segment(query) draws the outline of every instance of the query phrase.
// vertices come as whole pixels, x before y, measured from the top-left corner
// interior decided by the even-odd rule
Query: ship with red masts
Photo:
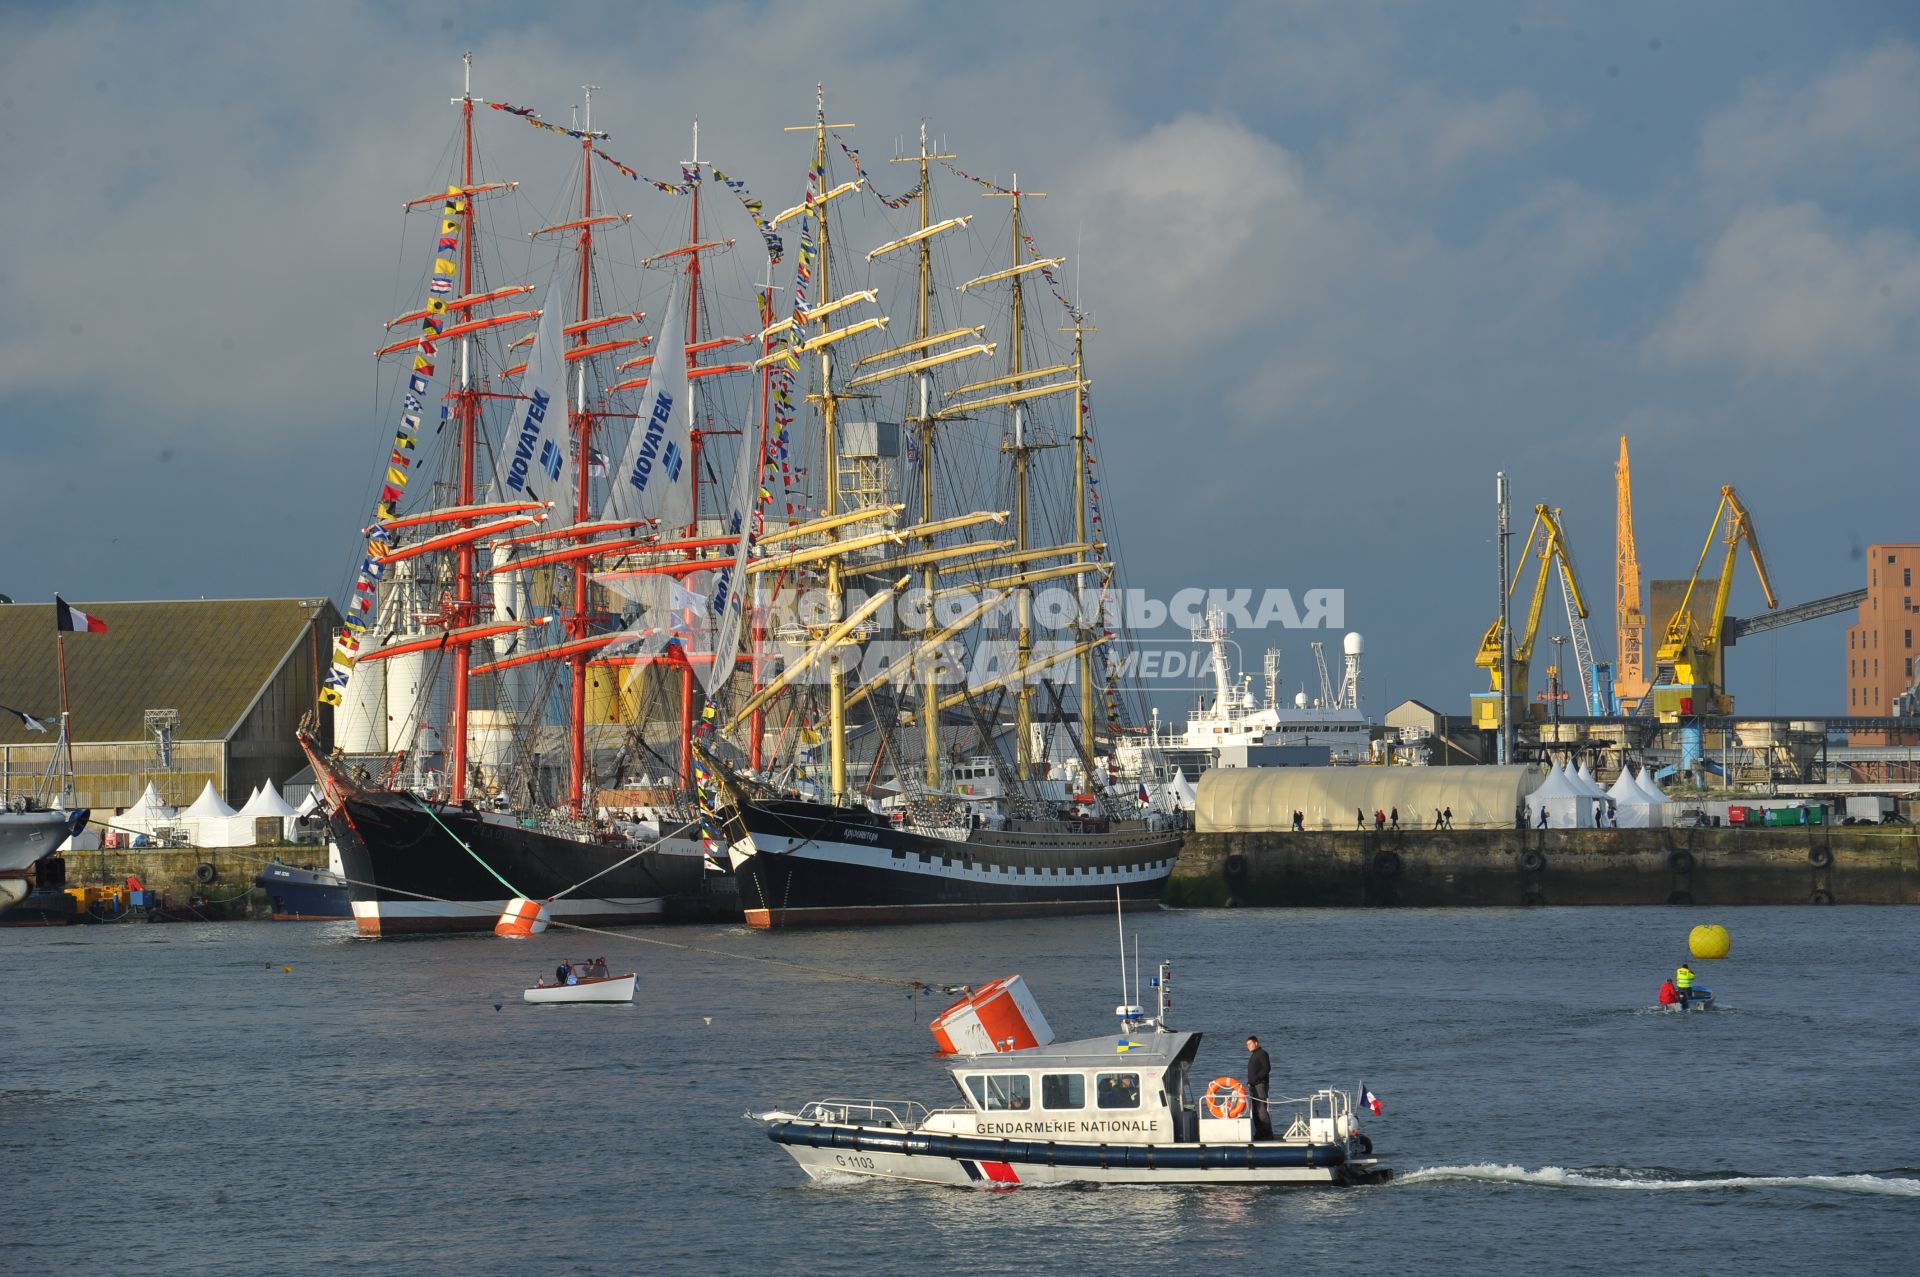
[[[474,96],[469,54],[452,178],[443,192],[408,201],[408,210],[439,214],[421,304],[392,320],[379,355],[397,369],[396,431],[321,699],[333,711],[334,747],[324,747],[316,718],[301,729],[361,933],[487,930],[512,898],[540,901],[554,918],[592,926],[739,916],[731,877],[704,840],[690,784],[700,685],[711,691],[734,671],[741,605],[723,606],[747,549],[735,482],[735,518],[701,520],[702,436],[739,436],[735,466],[757,480],[760,431],[743,407],[705,409],[687,387],[754,368],[724,361],[724,350],[753,336],[702,340],[701,259],[732,241],[700,242],[698,143],[677,184],[646,179],[607,153],[608,132],[592,127],[592,85],[572,128],[548,122],[532,109]],[[489,179],[476,154],[476,117],[490,110],[578,142],[577,203],[529,232],[534,244],[562,244],[537,310],[538,283],[495,284],[479,210],[526,204],[517,183]],[[687,246],[645,262],[673,276],[667,311],[651,336],[639,331],[646,317],[600,266],[601,238],[624,231],[629,215],[606,210],[594,179],[611,171],[687,199],[693,213]],[[680,426],[689,447],[663,455],[658,435],[664,422]],[[720,623],[691,616],[686,600],[713,600]]]

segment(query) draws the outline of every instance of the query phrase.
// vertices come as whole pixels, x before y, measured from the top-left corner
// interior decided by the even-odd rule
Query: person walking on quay
[[[1450,805],[1444,809],[1443,815],[1445,828],[1449,829],[1453,829],[1453,815]]]
[[[1365,817],[1363,809],[1356,808],[1356,828],[1363,831],[1365,827]]]
[[[1300,832],[1304,830],[1304,820],[1303,813],[1297,809],[1292,812],[1292,830],[1296,832]]]
[[[1386,818],[1384,810],[1376,809],[1374,816],[1375,828],[1377,832],[1384,831]]]
[[[1247,1081],[1252,1119],[1252,1138],[1256,1141],[1271,1140],[1273,1136],[1269,1107],[1270,1058],[1257,1037],[1250,1034],[1245,1041],[1248,1050]]]
[[[1444,828],[1444,819],[1441,809],[1436,808],[1435,817],[1433,828],[1437,830]]]
[[[1548,811],[1543,804],[1540,808],[1538,816],[1537,828],[1544,830],[1548,827]]]
[[[1391,808],[1389,816],[1390,827],[1397,831],[1399,828],[1399,817],[1397,805]]]

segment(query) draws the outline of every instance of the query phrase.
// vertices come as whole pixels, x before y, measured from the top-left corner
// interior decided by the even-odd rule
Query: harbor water
[[[1208,1031],[1195,1075],[1241,1074],[1250,1031],[1271,1049],[1276,1097],[1365,1080],[1386,1108],[1364,1125],[1401,1178],[1381,1189],[1116,1189],[991,1192],[858,1182],[812,1185],[745,1112],[832,1096],[956,1101],[925,1026],[946,1000],[838,974],[955,984],[1022,972],[1060,1037],[1107,1033],[1120,992],[1120,947],[1111,917],[812,933],[701,927],[609,935],[362,942],[346,924],[123,925],[0,932],[0,966],[9,974],[0,1127],[10,1210],[0,1260],[10,1272],[149,1273],[1115,1272],[1140,1270],[1520,1273],[1905,1271],[1920,1244],[1920,916],[1907,909],[1830,908],[1162,912],[1128,917],[1127,955],[1175,964],[1173,1023]],[[633,1006],[526,1006],[520,991],[562,959],[599,955],[642,976]],[[1729,960],[1695,964],[1719,1001],[1709,1015],[1657,1014],[1654,995],[1698,922],[1722,922],[1734,937]]]

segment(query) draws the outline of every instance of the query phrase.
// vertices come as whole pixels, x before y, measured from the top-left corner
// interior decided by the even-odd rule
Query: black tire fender
[[[1381,849],[1375,853],[1371,863],[1372,870],[1376,876],[1387,879],[1395,878],[1402,872],[1403,863],[1398,853],[1390,849]]]
[[[1675,872],[1683,874],[1692,872],[1695,866],[1695,859],[1691,852],[1683,848],[1675,850],[1668,855],[1668,867]]]
[[[1833,905],[1833,897],[1830,891],[1823,888],[1813,890],[1809,901],[1815,905]]]
[[[1523,870],[1529,872],[1542,872],[1546,866],[1546,858],[1541,851],[1529,849],[1522,854],[1520,862]]]
[[[1817,845],[1810,848],[1807,854],[1808,861],[1812,866],[1822,868],[1830,866],[1833,862],[1833,856],[1830,848],[1824,845]]]
[[[213,885],[218,879],[218,872],[215,866],[209,862],[201,862],[194,871],[195,880],[203,885]]]
[[[1237,880],[1245,878],[1248,872],[1248,864],[1246,859],[1243,855],[1236,853],[1228,855],[1222,865],[1222,872],[1225,877],[1232,880]]]

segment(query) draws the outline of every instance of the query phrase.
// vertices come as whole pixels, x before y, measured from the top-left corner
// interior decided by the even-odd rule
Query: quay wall
[[[1173,907],[1448,907],[1546,905],[1622,905],[1920,904],[1920,830],[1910,826],[1804,827],[1771,829],[1501,830],[1278,831],[1188,834],[1164,899]]]
[[[325,846],[291,844],[253,847],[84,850],[62,852],[66,886],[125,886],[128,875],[138,878],[146,889],[158,893],[172,909],[185,910],[208,920],[268,919],[272,914],[267,894],[252,885],[258,871],[277,856],[289,864],[325,867],[327,855]],[[212,865],[214,881],[203,882],[199,872],[202,865]]]

